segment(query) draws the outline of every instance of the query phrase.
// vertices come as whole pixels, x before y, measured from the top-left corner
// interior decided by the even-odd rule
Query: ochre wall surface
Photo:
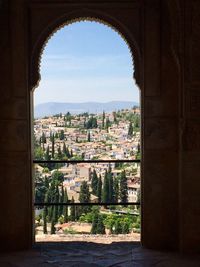
[[[28,248],[32,246],[33,239],[32,218],[31,137],[31,112],[30,93],[39,80],[39,60],[42,47],[53,30],[74,19],[90,17],[111,25],[125,37],[134,55],[136,73],[135,78],[141,90],[142,102],[142,147],[143,151],[142,166],[142,245],[149,248],[164,249],[193,252],[200,250],[200,181],[199,177],[200,169],[200,27],[200,2],[196,0],[125,0],[121,1],[105,0],[39,0],[1,0],[0,5],[0,47],[1,63],[0,88],[1,92],[0,101],[0,124],[1,128],[0,141],[1,146],[0,157],[0,174],[1,182],[0,193],[1,209],[0,238],[3,250],[7,250]]]

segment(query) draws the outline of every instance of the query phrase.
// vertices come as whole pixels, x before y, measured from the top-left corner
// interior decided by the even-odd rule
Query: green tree
[[[67,223],[68,221],[68,206],[66,206],[68,205],[64,206],[63,211],[64,218],[64,222]],[[65,188],[64,193],[64,203],[68,203],[68,198],[67,191]]]
[[[88,131],[87,140],[89,142],[91,142],[91,136],[90,131]]]
[[[71,148],[70,155],[71,159],[73,156],[73,150]]]
[[[130,122],[128,132],[128,136],[131,137],[133,136],[133,127],[132,122]]]
[[[102,194],[102,183],[101,174],[98,179],[97,190],[98,201],[101,202]]]
[[[47,219],[48,211],[47,206],[44,206],[43,217],[43,233],[46,234],[47,234]],[[46,192],[45,199],[45,203],[49,202],[48,201],[48,196]]]
[[[90,196],[89,187],[86,181],[83,181],[81,185],[80,190],[79,199],[80,203],[90,203]],[[88,213],[86,212],[90,211],[90,207],[88,206],[84,206],[80,207],[80,213]]]
[[[75,221],[76,219],[76,209],[74,208],[77,208],[73,205],[71,205],[70,213],[70,217],[71,221]],[[74,199],[72,195],[71,203],[74,203]]]
[[[114,195],[113,184],[113,180],[111,168],[109,166],[108,175],[107,173],[108,177],[109,187],[109,192],[108,190],[109,194],[108,201],[112,203],[113,201],[114,203]]]
[[[44,157],[44,152],[42,148],[41,147],[37,147],[34,149],[35,159],[40,160],[42,160]]]
[[[63,157],[62,152],[60,147],[59,145],[57,152],[57,159],[62,160]]]
[[[105,124],[105,112],[103,110],[102,119],[102,127],[104,130]]]
[[[42,142],[43,144],[46,143],[46,137],[44,132],[42,132],[41,140],[41,144]]]
[[[52,210],[53,216],[52,214],[51,227],[51,234],[55,234],[55,230],[57,229],[55,229],[56,219],[56,209],[55,208],[57,207],[53,206]]]
[[[51,140],[52,138],[52,156],[51,154],[52,159],[54,159],[55,147],[55,138],[53,133]]]
[[[92,193],[95,195],[97,195],[98,180],[97,174],[95,169],[92,174],[91,185],[92,189]]]
[[[119,194],[121,202],[122,202],[126,203],[128,200],[128,190],[127,179],[125,170],[123,171],[122,171],[120,179],[120,194]]]
[[[61,130],[59,138],[61,139],[59,140],[64,140],[65,136],[64,135],[64,130]]]
[[[104,176],[103,188],[102,193],[102,202],[109,202],[109,183],[107,169]]]
[[[118,202],[119,196],[119,182],[118,178],[116,178],[114,179],[113,192],[113,202],[116,203]]]
[[[71,156],[70,151],[69,153],[69,148],[65,146],[67,145],[64,143],[63,146],[63,154],[66,158],[70,158]]]
[[[52,174],[52,179],[54,182],[55,184],[56,180],[60,185],[64,180],[64,174],[61,172],[57,170],[55,170]]]
[[[110,128],[111,125],[111,123],[108,117],[106,120],[106,123],[105,127],[108,133],[109,126]]]
[[[94,212],[93,217],[92,223],[91,234],[97,234],[97,230],[98,218],[99,217],[97,212]]]
[[[89,117],[89,119],[86,123],[86,128],[88,129],[97,128],[98,127],[97,120],[96,118],[92,116],[90,119]]]
[[[105,234],[105,225],[104,225],[102,216],[99,214],[98,218],[97,229],[97,234]]]
[[[51,158],[49,150],[49,146],[48,144],[45,154],[45,160],[49,161]]]
[[[117,234],[122,234],[122,227],[121,223],[119,219],[117,219],[114,225],[114,233]]]
[[[59,195],[59,203],[63,203],[64,201],[64,188],[62,183],[61,188],[61,193]],[[58,213],[58,217],[60,217],[63,213],[63,206],[61,206],[63,205],[59,206]]]
[[[122,234],[126,234],[130,233],[129,224],[126,220],[122,225]]]

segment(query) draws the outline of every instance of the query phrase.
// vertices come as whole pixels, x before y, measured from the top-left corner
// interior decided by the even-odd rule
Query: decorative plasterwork
[[[119,21],[117,21],[113,18],[111,18],[106,15],[97,13],[87,9],[79,10],[78,14],[73,12],[63,17],[63,16],[54,21],[45,29],[43,31],[36,44],[34,44],[32,53],[30,69],[30,88],[31,90],[35,89],[38,85],[41,78],[40,75],[40,70],[41,58],[44,50],[48,42],[55,33],[62,28],[73,23],[83,21],[94,21],[98,23],[101,23],[111,28],[119,34],[123,39],[126,43],[129,49],[130,53],[132,57],[133,67],[133,76],[135,79],[138,86],[140,87],[140,60],[141,56],[137,45],[133,37],[127,28],[122,25]]]

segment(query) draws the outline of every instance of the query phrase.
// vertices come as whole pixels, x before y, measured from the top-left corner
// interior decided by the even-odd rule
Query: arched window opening
[[[133,78],[133,58],[132,53],[124,39],[114,29],[96,21],[86,20],[69,24],[60,29],[50,38],[41,56],[41,82],[34,92],[34,175],[35,191],[34,195],[35,209],[35,225],[36,241],[44,241],[51,241],[53,236],[62,234],[64,240],[70,240],[70,234],[75,234],[79,241],[79,234],[86,234],[90,241],[93,235],[99,234],[103,242],[107,235],[112,236],[111,241],[120,241],[123,233],[127,241],[140,240],[140,118],[139,91]]]

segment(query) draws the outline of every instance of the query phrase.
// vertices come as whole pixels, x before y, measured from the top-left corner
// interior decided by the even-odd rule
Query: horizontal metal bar
[[[135,205],[140,206],[140,202],[129,202],[123,203],[125,202],[118,203],[120,202],[116,203],[112,203],[108,202],[104,203],[76,203],[78,202],[74,203],[59,203],[53,202],[55,203],[48,203],[50,202],[46,203],[41,202],[39,203],[34,203],[34,206],[112,206],[129,205]]]
[[[67,163],[71,164],[84,163],[139,163],[142,161],[138,160],[38,160],[34,159],[33,162],[34,163],[39,163],[37,164],[45,163],[43,164],[48,163],[46,164],[51,163]]]

